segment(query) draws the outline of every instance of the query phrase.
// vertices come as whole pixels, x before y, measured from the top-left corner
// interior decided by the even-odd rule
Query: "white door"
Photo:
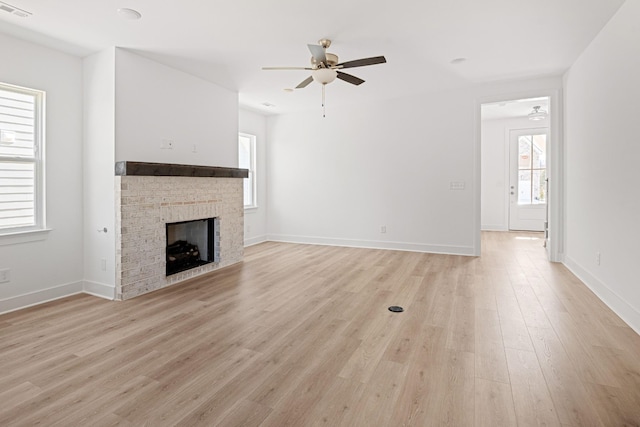
[[[510,194],[509,225],[509,230],[544,231],[547,218],[547,161],[549,137],[548,127],[541,129],[534,129],[514,130],[510,132],[510,181],[509,190]]]

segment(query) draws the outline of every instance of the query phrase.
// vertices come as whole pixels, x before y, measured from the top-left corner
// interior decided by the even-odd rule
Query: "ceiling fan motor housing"
[[[311,63],[314,68],[329,68],[334,66],[338,64],[339,60],[337,55],[330,53],[325,53],[326,58],[326,62],[323,64],[322,62],[318,61],[313,57],[311,57]]]

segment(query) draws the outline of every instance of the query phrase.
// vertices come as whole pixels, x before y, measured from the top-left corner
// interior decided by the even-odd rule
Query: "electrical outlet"
[[[385,225],[384,225],[380,227],[380,233],[383,234],[387,232],[387,229]]]
[[[8,269],[1,269],[0,272],[0,283],[6,283],[10,281],[10,270]]]
[[[600,253],[598,250],[596,253],[595,259],[596,265],[600,265],[601,257],[600,258]]]
[[[102,258],[100,261],[101,270],[104,271],[106,271],[106,259]]]
[[[175,144],[173,140],[167,140],[167,149],[173,149]]]

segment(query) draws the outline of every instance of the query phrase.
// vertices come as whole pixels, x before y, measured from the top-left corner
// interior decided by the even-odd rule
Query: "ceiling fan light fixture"
[[[547,111],[543,110],[542,111],[540,106],[534,106],[532,112],[528,114],[528,116],[529,120],[536,121],[540,121],[546,119],[548,115]]]
[[[337,77],[337,72],[335,69],[325,68],[320,68],[312,71],[312,76],[315,81],[323,85],[329,84],[334,81]]]

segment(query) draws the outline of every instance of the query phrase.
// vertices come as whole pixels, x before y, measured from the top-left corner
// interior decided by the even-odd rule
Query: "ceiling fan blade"
[[[337,72],[337,78],[347,82],[355,85],[359,85],[365,82],[365,81],[357,77],[350,74],[345,73],[338,71]]]
[[[313,57],[317,62],[320,62],[326,64],[327,58],[326,60],[325,50],[322,46],[318,45],[313,45],[309,44],[307,45]]]
[[[351,61],[344,62],[335,66],[337,68],[349,68],[365,66],[379,64],[386,63],[386,58],[383,56],[376,56],[378,57],[373,57],[360,59]]]
[[[262,67],[262,70],[313,70],[312,68],[308,67]]]
[[[308,85],[313,81],[313,77],[311,76],[309,76],[309,77],[296,86],[296,89],[304,88]]]

